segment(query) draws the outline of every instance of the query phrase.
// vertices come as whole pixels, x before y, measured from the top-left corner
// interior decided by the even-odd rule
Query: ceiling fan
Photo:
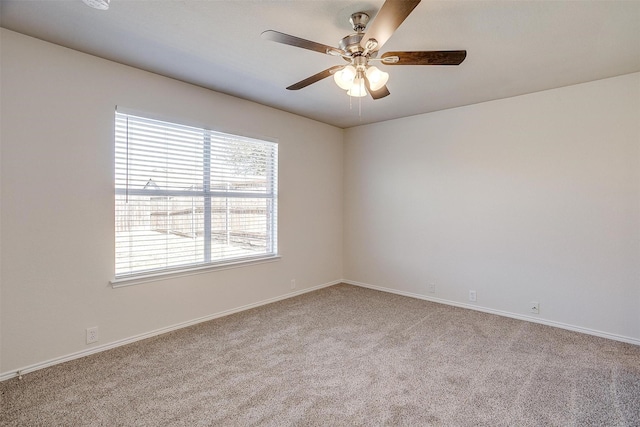
[[[342,58],[349,64],[345,65],[336,65],[287,87],[288,90],[298,90],[317,82],[332,75],[337,85],[347,91],[348,96],[363,97],[369,93],[374,100],[388,96],[390,93],[386,85],[389,75],[369,63],[377,61],[385,65],[459,65],[466,57],[466,50],[442,51],[408,51],[386,52],[378,59],[378,51],[420,2],[420,0],[386,0],[369,28],[365,28],[370,18],[368,14],[363,12],[353,13],[349,19],[355,33],[345,36],[339,43],[339,47],[333,47],[272,30],[265,31],[260,35],[265,39]]]

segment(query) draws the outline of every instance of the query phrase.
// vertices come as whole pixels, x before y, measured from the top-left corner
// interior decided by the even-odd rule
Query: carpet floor
[[[550,327],[348,285],[337,285],[44,369],[0,383],[1,403],[0,426],[276,426],[297,425],[526,426],[640,426],[640,347]]]

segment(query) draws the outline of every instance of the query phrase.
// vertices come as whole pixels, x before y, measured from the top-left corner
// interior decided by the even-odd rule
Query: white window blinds
[[[115,112],[115,236],[116,250],[115,273],[117,278],[237,261],[273,256],[277,255],[277,143],[243,137]]]

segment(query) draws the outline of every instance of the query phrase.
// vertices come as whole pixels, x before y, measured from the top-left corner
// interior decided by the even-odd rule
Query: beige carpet
[[[339,285],[28,374],[21,381],[14,379],[1,383],[1,425],[38,426],[123,426],[288,425],[543,426],[640,426],[640,347],[535,324],[346,285]]]

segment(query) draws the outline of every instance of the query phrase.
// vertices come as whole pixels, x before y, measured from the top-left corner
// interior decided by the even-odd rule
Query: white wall
[[[85,328],[98,325],[101,345],[290,293],[290,279],[297,279],[297,291],[338,280],[342,277],[342,178],[343,130],[74,51],[2,29],[1,118],[1,337],[2,347],[0,373],[5,373],[91,348],[85,344]],[[114,273],[114,234],[113,143],[114,107],[118,105],[234,133],[275,138],[279,141],[279,245],[281,261],[115,289],[108,284]]]
[[[477,307],[518,315],[528,315],[528,302],[540,301],[540,319],[623,337],[640,344],[640,73],[497,101],[349,129],[345,135],[345,250],[344,273],[347,280],[456,303],[468,303],[468,290],[477,290]],[[427,283],[436,283],[435,295],[428,292]]]

